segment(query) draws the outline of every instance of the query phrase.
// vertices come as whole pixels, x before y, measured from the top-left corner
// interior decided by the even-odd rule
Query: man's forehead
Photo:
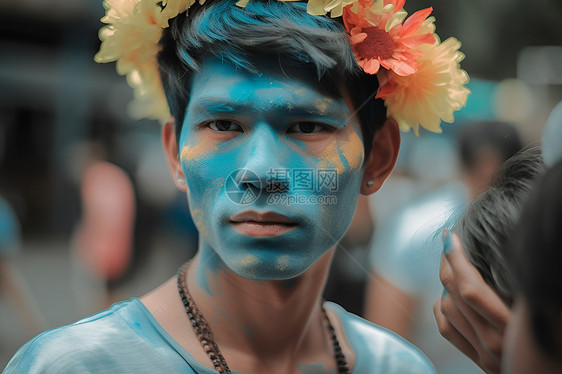
[[[314,91],[320,91],[320,86],[315,75],[305,69],[292,68],[290,74],[277,63],[267,60],[258,60],[254,69],[246,69],[235,65],[227,61],[222,61],[216,58],[208,58],[202,62],[200,70],[194,74],[192,81],[192,86],[203,86],[209,84],[213,84],[230,89],[235,89],[242,91],[246,88],[252,89],[263,88],[268,88],[292,90],[299,94],[305,93],[309,90]]]
[[[298,78],[286,74],[279,65],[261,69],[258,73],[247,71],[228,62],[223,62],[215,58],[205,60],[200,69],[193,77],[192,82],[190,100],[190,106],[196,106],[221,112],[233,111],[235,107],[244,106],[254,106],[258,111],[264,107],[277,106],[289,109],[313,108],[319,112],[328,112],[329,108],[337,112],[350,112],[342,100],[331,96],[322,91],[316,77],[300,73]]]

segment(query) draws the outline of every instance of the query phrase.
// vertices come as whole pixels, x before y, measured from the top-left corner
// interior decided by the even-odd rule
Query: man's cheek
[[[224,188],[224,178],[220,177],[207,179],[202,178],[206,174],[190,173],[190,179],[191,183],[188,183],[189,188],[188,201],[189,207],[193,221],[198,229],[200,235],[208,241],[210,240],[212,235],[216,228],[216,224],[218,219],[216,212],[220,209],[223,202],[221,198],[221,193]]]

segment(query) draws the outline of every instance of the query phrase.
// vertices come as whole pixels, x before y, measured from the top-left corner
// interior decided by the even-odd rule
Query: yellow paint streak
[[[290,257],[287,255],[283,255],[277,259],[277,266],[279,271],[284,271],[289,267],[290,263]]]
[[[208,231],[205,225],[204,220],[204,214],[202,210],[200,209],[192,209],[191,211],[192,219],[198,230],[200,235],[206,239],[208,239]]]
[[[346,159],[351,169],[355,170],[361,167],[363,162],[364,156],[364,150],[362,141],[357,132],[352,131],[348,139],[340,141],[339,148],[340,152]]]
[[[182,163],[190,161],[198,161],[212,150],[218,150],[214,140],[207,137],[201,140],[201,141],[194,145],[186,145],[182,147],[181,154],[181,159]]]
[[[347,170],[347,164],[349,164],[349,169],[354,170],[360,168],[362,164],[364,156],[364,153],[362,141],[359,135],[355,129],[349,129],[347,138],[342,139],[335,136],[331,137],[328,141],[322,152],[318,157],[323,159],[316,164],[316,167],[321,169],[330,168],[336,168],[338,175]]]
[[[237,262],[240,266],[246,268],[243,270],[247,277],[251,279],[253,279],[257,278],[257,274],[255,266],[259,263],[259,259],[254,255],[247,254],[247,255]],[[243,252],[247,252],[249,250],[245,248],[244,247]]]
[[[315,108],[321,113],[325,113],[328,108],[328,103],[325,99],[316,99],[314,103]]]
[[[316,168],[322,169],[333,168],[337,169],[338,174],[344,171],[344,166],[341,161],[338,152],[338,142],[336,136],[331,136],[327,142],[327,143],[320,155],[317,156],[322,159],[316,164]]]
[[[249,266],[256,265],[259,261],[259,260],[255,255],[251,255],[249,254],[240,260],[240,264],[243,266]]]

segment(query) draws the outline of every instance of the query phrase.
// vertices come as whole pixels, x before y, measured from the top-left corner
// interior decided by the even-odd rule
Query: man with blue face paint
[[[371,160],[365,162],[359,122],[352,115],[353,108],[342,98],[335,98],[321,91],[315,79],[293,79],[284,77],[278,68],[267,68],[265,63],[258,65],[261,75],[239,70],[233,65],[214,58],[206,58],[192,80],[190,96],[177,147],[174,122],[170,121],[165,125],[163,138],[172,173],[179,176],[181,183],[177,186],[183,191],[188,191],[189,204],[200,234],[199,257],[205,258],[195,272],[201,285],[218,281],[215,267],[228,269],[245,278],[256,279],[291,279],[299,276],[335,245],[345,232],[351,220],[361,186],[368,193],[367,180],[377,180],[377,186],[392,168],[399,143],[396,126],[389,125],[378,133],[375,141],[385,143],[384,147],[376,144],[371,152]],[[336,171],[337,189],[328,184],[298,190],[299,196],[305,196],[304,203],[291,205],[271,202],[275,194],[296,195],[295,170],[310,171],[310,180],[318,176],[318,171]],[[225,185],[228,176],[237,171],[250,170],[261,182],[261,188],[252,181],[239,180],[237,188],[254,191],[255,201],[247,204],[238,204],[232,200]],[[280,177],[274,175],[273,170],[287,170],[287,187],[281,191],[269,191],[276,182],[281,183]],[[322,196],[334,196],[333,204],[306,203]],[[239,171],[233,177],[240,180]]]
[[[22,347],[9,364],[5,372],[201,373],[434,373],[431,363],[413,345],[321,298],[334,250],[350,224],[360,194],[373,194],[392,171],[400,145],[398,126],[425,127],[438,132],[441,118],[452,122],[452,112],[465,104],[467,75],[457,65],[462,58],[455,39],[438,43],[429,9],[407,16],[400,0],[370,1],[207,1],[202,4],[187,0],[107,0],[104,21],[109,24],[99,33],[103,42],[97,62],[118,61],[117,67],[135,89],[138,115],[162,120],[162,139],[169,167],[177,187],[185,193],[200,236],[198,254],[165,284],[144,296],[113,305],[110,309],[68,326],[46,332]]]

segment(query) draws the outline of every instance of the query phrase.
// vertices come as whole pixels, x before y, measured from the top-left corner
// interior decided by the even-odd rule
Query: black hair
[[[281,65],[284,71],[290,72],[296,68],[309,70],[317,76],[321,88],[335,98],[342,98],[341,86],[345,87],[360,120],[366,160],[370,152],[373,135],[386,121],[386,110],[383,100],[374,98],[379,86],[377,76],[364,73],[356,63],[348,41],[346,32],[340,20],[333,19],[327,16],[312,16],[306,12],[306,3],[271,1],[250,1],[244,9],[236,6],[234,0],[222,1],[207,0],[204,5],[194,4],[189,10],[189,17],[182,13],[170,21],[170,26],[164,30],[160,43],[161,49],[157,57],[161,77],[171,113],[176,118],[176,136],[178,140],[189,98],[189,87],[192,74],[197,71],[204,58],[213,56],[250,72],[258,72],[252,60],[253,56],[270,57]]]
[[[530,320],[532,331],[540,349],[545,353],[560,361],[562,356],[562,320],[561,316],[562,308],[562,161],[558,161],[537,183],[523,211],[521,220],[514,235],[511,247],[513,254],[511,262],[515,277],[517,290],[521,293],[530,313]]]
[[[479,156],[483,150],[489,149],[497,153],[501,162],[503,162],[511,157],[521,150],[523,146],[519,135],[516,129],[513,125],[504,122],[494,121],[481,121],[471,123],[465,126],[461,131],[458,138],[459,151],[461,164],[467,169],[471,169],[475,166]]]
[[[536,147],[522,151],[503,163],[493,175],[489,189],[480,195],[475,201],[471,203],[462,217],[454,228],[461,241],[468,258],[478,270],[487,284],[491,286],[507,305],[511,306],[514,298],[513,275],[507,259],[511,256],[508,246],[509,241],[512,236],[524,205],[527,200],[535,180],[543,173],[544,169],[540,148]]]

